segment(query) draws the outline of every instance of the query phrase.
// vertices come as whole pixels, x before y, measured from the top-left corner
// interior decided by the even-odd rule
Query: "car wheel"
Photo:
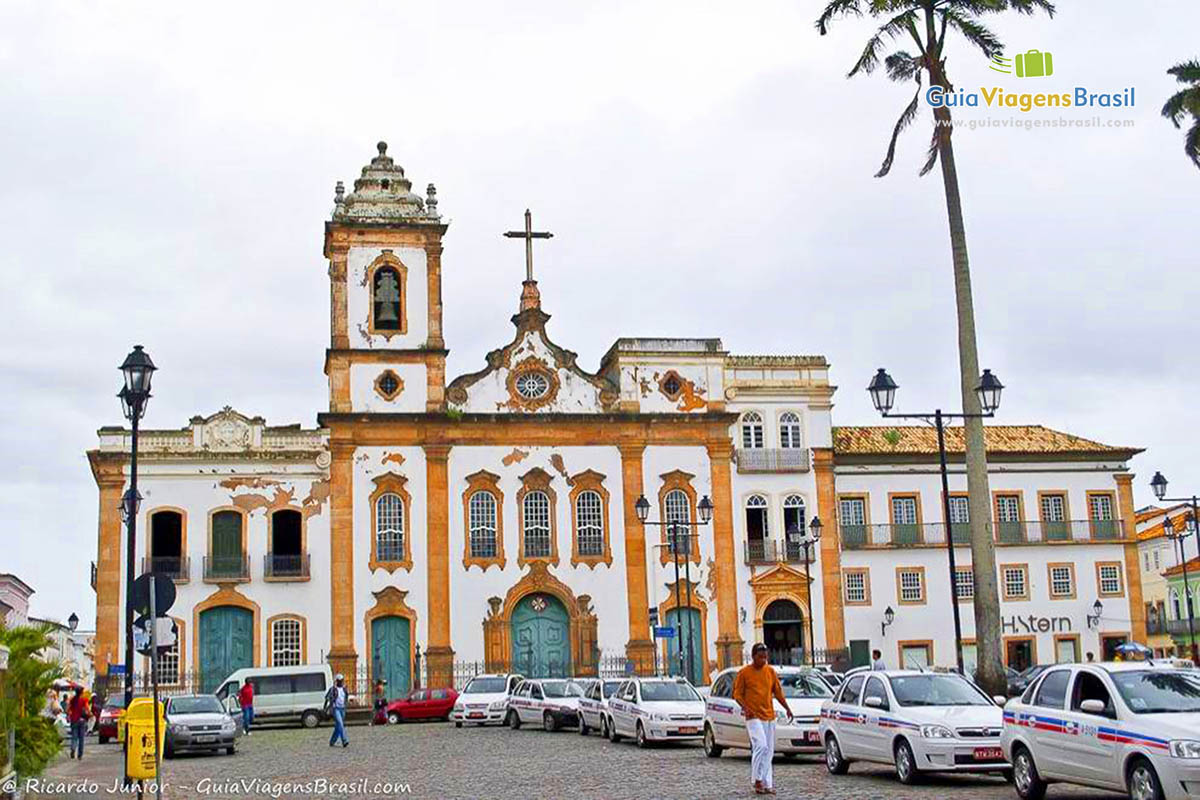
[[[600,734],[602,738],[607,739],[609,738],[609,725],[607,717],[601,714],[601,719]]]
[[[318,727],[321,721],[321,716],[318,711],[310,709],[305,711],[302,715],[301,719],[302,727],[311,729]]]
[[[558,722],[554,715],[549,710],[543,713],[543,729],[547,732],[556,732],[559,726]]]
[[[838,741],[834,735],[831,734],[827,736],[825,747],[825,760],[828,771],[834,775],[844,775],[848,772],[849,763],[842,755]]]
[[[236,750],[235,746],[230,746],[226,748],[226,753],[231,756],[236,754]]]
[[[1129,770],[1127,785],[1131,800],[1163,800],[1164,794],[1160,781],[1152,765],[1147,760],[1139,758],[1133,762]]]
[[[1024,800],[1042,800],[1046,792],[1047,784],[1040,778],[1031,754],[1024,746],[1014,747],[1013,764],[1013,782],[1017,795]]]
[[[388,723],[393,725],[401,723],[402,719],[398,712],[388,712],[387,719]]]
[[[622,736],[617,731],[615,727],[615,723],[610,717],[608,727],[609,741],[615,743],[622,741]]]
[[[579,713],[578,718],[578,732],[583,736],[587,736],[591,730],[588,726],[582,713]]]
[[[462,722],[457,722],[456,720],[455,725],[455,727],[459,729],[460,729],[464,726]]]
[[[98,737],[99,744],[105,744],[109,741],[109,737],[102,735]]]
[[[638,747],[644,749],[648,748],[651,745],[646,736],[644,728],[641,722],[639,721],[636,727],[636,734],[635,739]]]
[[[895,745],[894,758],[896,772],[902,784],[913,785],[919,781],[919,775],[912,750],[908,742],[902,739]]]
[[[506,724],[513,730],[520,729],[521,723],[520,719],[514,710],[509,710],[506,719]]]
[[[703,741],[703,748],[706,755],[711,758],[718,758],[722,755],[724,748],[717,744],[715,740],[715,734],[710,724],[705,726]]]

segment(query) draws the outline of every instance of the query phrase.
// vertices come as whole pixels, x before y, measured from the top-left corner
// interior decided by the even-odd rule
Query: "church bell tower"
[[[444,409],[446,350],[442,330],[441,267],[442,238],[447,228],[438,212],[435,186],[428,184],[425,199],[412,192],[412,182],[388,154],[386,142],[378,142],[376,155],[362,170],[350,194],[337,182],[331,219],[325,223],[324,254],[329,262],[331,317],[331,337],[324,368],[329,381],[329,412],[334,413],[438,412]]]

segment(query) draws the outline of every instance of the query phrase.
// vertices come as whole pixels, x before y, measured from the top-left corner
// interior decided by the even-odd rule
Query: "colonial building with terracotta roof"
[[[321,248],[329,278],[328,404],[311,427],[273,425],[228,407],[175,427],[141,431],[137,566],[175,579],[178,643],[160,667],[164,681],[216,687],[238,667],[327,662],[357,683],[383,677],[394,695],[415,684],[448,685],[479,669],[546,675],[671,671],[705,684],[716,669],[743,661],[749,642],[766,641],[776,662],[864,663],[876,647],[890,665],[955,664],[950,598],[964,610],[964,637],[973,640],[971,552],[961,538],[967,526],[960,431],[950,429],[952,520],[943,520],[935,443],[929,429],[908,427],[833,427],[830,365],[822,355],[731,355],[718,338],[619,338],[591,367],[553,339],[550,310],[581,302],[538,285],[531,254],[537,234],[527,219],[525,275],[504,310],[482,297],[458,296],[445,300],[511,316],[514,331],[461,376],[446,376],[446,357],[454,332],[442,330],[442,271],[473,268],[443,257],[444,221],[432,183],[421,197],[382,143],[348,194],[339,182]],[[1146,635],[1128,463],[1139,452],[1036,426],[996,426],[988,429],[993,514],[986,527],[998,553],[1007,659],[1011,666],[1097,654]],[[128,481],[129,430],[105,427],[89,457],[99,490],[96,669],[102,675],[121,659],[125,537],[117,506]],[[810,548],[790,537],[819,515],[824,535]],[[957,541],[959,573],[949,579],[946,535]]]

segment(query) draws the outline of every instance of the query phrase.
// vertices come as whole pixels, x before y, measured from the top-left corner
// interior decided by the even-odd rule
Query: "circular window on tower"
[[[510,394],[510,406],[516,409],[529,411],[538,409],[553,402],[559,388],[559,379],[543,362],[533,355],[513,367],[506,384]]]
[[[515,383],[516,390],[521,397],[528,400],[533,400],[541,398],[546,395],[550,388],[550,383],[545,374],[537,371],[529,371],[517,376]]]

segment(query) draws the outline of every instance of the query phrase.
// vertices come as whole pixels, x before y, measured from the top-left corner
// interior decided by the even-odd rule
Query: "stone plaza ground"
[[[349,728],[350,747],[328,747],[330,729],[262,728],[239,740],[236,755],[179,757],[165,762],[164,798],[351,798],[390,795],[430,798],[589,798],[644,800],[655,798],[718,798],[755,797],[749,783],[749,755],[726,752],[720,759],[707,759],[698,745],[674,745],[642,750],[627,742],[613,744],[594,735],[584,738],[573,732],[467,728],[458,730],[448,723],[413,723],[395,726]],[[994,777],[928,776],[921,786],[903,787],[888,768],[855,764],[847,777],[832,777],[818,758],[778,759],[774,769],[779,796],[855,800],[925,798],[932,800],[1016,800],[1012,786]],[[28,792],[30,798],[112,797],[113,780],[120,774],[120,745],[99,745],[91,737],[82,763],[61,755],[43,777],[43,785]],[[1075,800],[1109,800],[1117,795],[1056,785],[1047,797]]]

